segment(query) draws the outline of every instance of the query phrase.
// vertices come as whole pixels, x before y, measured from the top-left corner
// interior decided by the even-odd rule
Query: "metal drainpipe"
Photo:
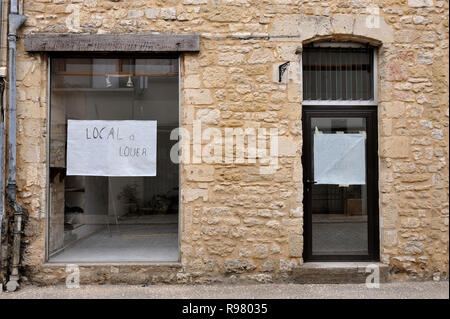
[[[0,273],[1,275],[2,263],[2,230],[4,203],[4,111],[3,96],[5,84],[3,77],[0,80],[0,193],[0,254]],[[1,48],[2,42],[3,13],[3,2],[4,1],[0,0],[0,68],[1,66],[2,57],[3,53]],[[0,281],[0,293],[2,288],[2,284]]]
[[[3,252],[2,245],[2,226],[3,222],[4,200],[4,165],[5,161],[4,158],[5,154],[4,141],[4,102],[3,98],[4,94],[5,82],[2,77],[0,80],[0,109],[1,107],[0,114],[0,193],[0,252],[0,276],[2,273],[3,263],[2,250]],[[0,293],[2,289],[2,283],[0,280]],[[1,7],[0,9],[0,15],[1,13]]]
[[[5,154],[4,127],[5,129],[4,122],[4,96],[5,82],[2,77],[0,80],[0,193],[0,252],[0,273],[1,275],[2,263],[3,259],[2,258],[2,226],[3,222],[4,200],[4,177],[5,169],[4,171],[5,158]],[[2,285],[0,281],[0,290]],[[0,15],[1,13],[1,7],[0,9]]]
[[[26,21],[26,16],[18,14],[18,5],[17,0],[11,0],[10,6],[8,38],[9,54],[9,125],[8,138],[9,154],[7,188],[7,199],[9,206],[13,209],[14,215],[14,220],[13,245],[12,250],[13,254],[12,258],[11,273],[5,288],[9,291],[14,291],[18,288],[20,276],[19,274],[21,238],[22,228],[22,220],[23,210],[16,200],[16,111],[16,47],[17,29]]]

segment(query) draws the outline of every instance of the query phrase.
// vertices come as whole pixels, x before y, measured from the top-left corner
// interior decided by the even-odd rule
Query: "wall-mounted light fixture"
[[[290,62],[285,62],[287,63],[284,63],[280,65],[279,66],[279,82],[281,83],[283,79],[283,76]]]

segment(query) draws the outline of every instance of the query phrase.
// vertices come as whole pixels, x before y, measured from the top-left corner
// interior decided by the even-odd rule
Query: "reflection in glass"
[[[312,186],[312,255],[368,255],[367,212],[367,189],[365,179],[365,149],[366,123],[364,118],[311,118],[311,124],[313,137],[331,137],[338,148],[313,145],[313,166],[320,164],[320,172],[313,167],[314,175],[327,182],[320,182]],[[319,138],[312,138],[313,143],[319,141],[324,142]],[[356,166],[346,165],[353,162]]]
[[[127,58],[123,59],[101,58],[52,58],[51,73],[50,168],[50,202],[49,251],[50,261],[61,262],[107,262],[130,261],[177,261],[179,257],[178,248],[178,198],[179,176],[178,165],[170,161],[170,149],[176,141],[170,141],[170,131],[179,126],[178,107],[178,59],[161,59]],[[66,176],[67,119],[84,120],[157,120],[157,175],[150,177]]]

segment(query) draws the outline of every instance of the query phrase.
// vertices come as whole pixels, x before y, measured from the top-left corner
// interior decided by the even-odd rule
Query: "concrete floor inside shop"
[[[77,240],[69,244],[65,248],[51,256],[49,262],[93,262],[175,262],[179,261],[178,237],[178,214],[170,214],[168,215],[159,215],[135,217],[119,220],[117,224],[103,225],[95,232],[86,237]]]

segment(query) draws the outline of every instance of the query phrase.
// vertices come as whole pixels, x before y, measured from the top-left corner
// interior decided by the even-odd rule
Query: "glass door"
[[[325,107],[305,107],[304,112],[304,140],[303,165],[305,170],[304,179],[305,237],[305,260],[378,260],[378,232],[377,185],[376,110],[371,108],[359,107],[333,109]]]

